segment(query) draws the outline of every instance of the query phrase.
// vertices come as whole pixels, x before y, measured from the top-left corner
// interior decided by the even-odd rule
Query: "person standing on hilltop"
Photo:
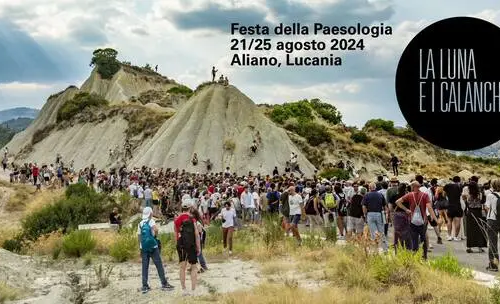
[[[155,72],[159,71],[158,70],[158,65],[156,65],[155,68]]]
[[[398,176],[399,172],[398,171],[398,167],[401,163],[399,159],[393,154],[395,153],[391,153],[391,156],[390,163],[392,167],[393,173],[396,176]]]
[[[215,66],[212,67],[212,73],[211,71],[212,75],[212,82],[215,82],[216,74],[216,73],[219,71],[215,69]]]
[[[3,171],[5,172],[7,167],[8,161],[7,155],[5,154],[2,160]]]

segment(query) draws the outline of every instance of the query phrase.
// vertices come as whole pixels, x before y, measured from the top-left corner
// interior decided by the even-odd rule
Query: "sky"
[[[368,119],[381,118],[393,120],[398,125],[406,125],[395,98],[394,78],[398,60],[409,41],[426,26],[441,19],[456,16],[475,16],[500,25],[500,2],[492,0],[459,1],[455,0],[309,0],[305,1],[291,0],[121,0],[0,0],[0,110],[20,106],[41,108],[48,96],[71,85],[80,86],[92,70],[89,64],[94,48],[113,47],[119,52],[119,58],[143,67],[147,63],[158,66],[159,72],[193,88],[210,78],[210,69],[214,64],[221,73],[228,76],[231,83],[257,103],[279,104],[303,99],[319,98],[334,105],[340,110],[347,125],[362,126]],[[272,26],[278,23],[303,23],[320,22],[326,25],[379,25],[383,23],[393,28],[392,36],[364,39],[366,50],[337,54],[344,59],[341,67],[230,67],[231,56],[230,43],[231,37],[229,25],[233,22],[248,25],[262,24]],[[287,37],[295,42],[315,39],[329,42],[332,37]],[[269,54],[252,52],[255,56],[275,55],[282,59],[283,53],[273,52]],[[313,53],[317,56],[329,55],[330,51]],[[284,37],[269,36],[275,43]],[[313,54],[299,51],[296,56]]]

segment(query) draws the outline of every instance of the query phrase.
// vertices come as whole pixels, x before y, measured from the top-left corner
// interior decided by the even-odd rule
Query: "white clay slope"
[[[292,142],[284,130],[278,127],[260,112],[255,104],[235,87],[213,84],[202,89],[194,95],[190,99],[174,116],[162,126],[155,136],[138,151],[132,163],[136,165],[149,165],[154,167],[181,168],[191,172],[207,172],[203,160],[209,159],[213,164],[213,171],[220,172],[228,167],[240,174],[247,174],[250,170],[254,173],[271,174],[274,167],[283,168],[292,151],[298,153],[301,169],[308,175],[312,174],[314,167],[299,151]],[[253,154],[250,150],[253,140],[259,138],[260,133],[260,144],[257,153]],[[191,164],[191,158],[194,152],[198,153],[199,163],[196,167]],[[226,149],[230,144],[234,142],[234,150]]]

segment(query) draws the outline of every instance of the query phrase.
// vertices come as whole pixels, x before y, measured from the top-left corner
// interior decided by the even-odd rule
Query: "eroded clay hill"
[[[183,168],[191,172],[206,172],[205,162],[208,158],[213,165],[212,171],[222,171],[227,167],[240,174],[245,174],[249,171],[269,174],[275,166],[283,168],[289,159],[292,151],[298,153],[301,169],[307,174],[311,174],[314,169],[313,165],[304,157],[290,139],[286,132],[268,119],[257,107],[254,102],[233,86],[225,86],[218,84],[211,84],[197,91],[177,113],[160,128],[156,135],[139,150],[132,162],[137,165],[146,164],[157,167]],[[193,153],[198,153],[199,163],[196,167],[192,165],[191,160]],[[251,152],[251,146],[254,139],[258,142],[258,148],[256,153]]]
[[[66,162],[73,161],[76,167],[84,167],[92,163],[101,168],[108,167],[123,160],[125,140],[130,140],[133,149],[137,149],[146,138],[153,135],[159,126],[174,113],[176,108],[185,102],[186,97],[168,93],[170,89],[179,86],[176,82],[154,72],[131,66],[124,65],[110,80],[102,79],[95,68],[80,89],[73,85],[63,91],[49,97],[35,121],[24,131],[16,135],[7,146],[15,159],[16,163],[35,162],[49,164],[54,162],[58,152]],[[62,122],[58,118],[58,112],[63,105],[69,102],[80,93],[94,94],[108,101],[108,106],[100,109],[93,108],[78,114],[72,119]],[[109,150],[114,150],[114,157],[110,156]]]

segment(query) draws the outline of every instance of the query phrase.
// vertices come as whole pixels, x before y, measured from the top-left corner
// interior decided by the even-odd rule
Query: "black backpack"
[[[338,195],[340,199],[338,204],[339,212],[341,216],[347,216],[348,208],[348,204],[344,193],[339,193]]]
[[[181,235],[179,241],[180,241],[180,245],[184,248],[191,248],[195,247],[196,243],[195,229],[194,224],[191,217],[190,218],[182,222],[180,229],[180,233]]]

